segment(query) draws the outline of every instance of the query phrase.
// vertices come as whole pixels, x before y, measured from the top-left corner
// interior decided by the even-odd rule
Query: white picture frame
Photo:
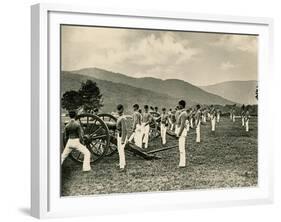
[[[273,91],[271,87],[272,81],[272,57],[273,41],[272,37],[273,23],[272,19],[268,18],[239,17],[235,16],[197,14],[181,12],[172,12],[112,9],[101,9],[88,7],[51,4],[38,4],[31,7],[32,47],[32,63],[31,67],[32,85],[31,97],[32,103],[32,113],[31,182],[31,215],[38,218],[64,217],[69,216],[111,214],[132,212],[184,209],[198,207],[210,207],[272,203],[273,199],[273,136],[270,132],[271,126],[270,122],[275,121],[271,109],[264,109],[272,104],[271,97]],[[240,188],[152,193],[123,194],[65,198],[60,197],[60,184],[59,137],[56,133],[59,129],[59,93],[60,87],[58,70],[60,65],[59,44],[59,24],[103,25],[108,26],[168,29],[175,30],[186,30],[212,32],[259,34],[259,93],[259,129],[264,129],[259,131],[258,162],[259,179],[257,187],[247,188]]]

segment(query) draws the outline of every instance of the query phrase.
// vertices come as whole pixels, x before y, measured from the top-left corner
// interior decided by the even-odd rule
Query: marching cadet
[[[75,120],[76,116],[76,112],[74,111],[69,111],[69,115],[70,119],[69,123],[66,125],[64,130],[65,134],[65,138],[67,141],[66,145],[63,152],[61,156],[61,165],[74,148],[80,152],[84,155],[83,166],[82,170],[85,172],[90,171],[91,171],[90,160],[90,156],[91,156],[90,152],[80,141],[83,137],[83,131],[80,124]]]
[[[202,122],[205,123],[206,123],[206,114],[207,116],[206,111],[208,111],[204,108],[201,113],[202,113]]]
[[[162,140],[162,144],[165,145],[166,143],[166,133],[168,125],[168,114],[166,112],[166,108],[164,108],[162,109],[161,120],[160,131]]]
[[[124,171],[125,169],[126,164],[125,157],[125,146],[127,142],[127,130],[126,119],[124,115],[123,116],[124,109],[123,105],[119,104],[117,107],[117,111],[119,116],[117,120],[116,127],[117,125],[117,134],[118,132],[117,139],[117,146],[119,157],[119,163],[120,171]]]
[[[243,104],[241,108],[241,117],[242,125],[244,128],[245,124],[245,105]]]
[[[149,113],[148,109],[148,105],[145,105],[144,108],[144,112],[142,118],[142,136],[143,138],[142,143],[145,143],[144,144],[144,148],[148,148],[149,132],[150,128],[150,124],[153,120],[153,118],[151,114]],[[141,145],[140,147],[142,147],[142,144]]]
[[[141,118],[141,114],[139,112],[139,106],[138,104],[134,104],[133,107],[134,112],[133,115],[133,131],[135,144],[139,147],[143,146],[142,145],[142,135]]]
[[[216,114],[217,123],[219,123],[220,119],[220,111],[221,113],[220,109],[217,109]]]
[[[210,112],[211,126],[211,131],[214,132],[215,132],[216,117],[216,111],[214,107],[213,106],[212,104],[210,107]]]
[[[249,120],[250,118],[249,107],[250,109],[249,104],[246,108],[245,117],[245,124],[246,132],[250,131],[249,130]]]
[[[179,139],[179,151],[180,155],[179,168],[182,168],[186,166],[186,159],[185,148],[187,132],[186,125],[187,116],[187,112],[184,110],[186,103],[184,100],[180,100],[178,103],[179,109],[179,114],[177,123],[178,127],[177,134],[176,134]]]
[[[197,104],[196,108],[196,112],[194,117],[195,117],[196,134],[196,142],[199,143],[200,141],[200,131],[201,117],[201,113],[200,108],[201,108],[199,104]]]

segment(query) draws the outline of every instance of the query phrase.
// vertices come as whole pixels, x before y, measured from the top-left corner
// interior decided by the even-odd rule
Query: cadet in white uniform
[[[161,131],[162,144],[165,145],[166,143],[166,135],[168,124],[168,114],[166,112],[166,108],[163,108],[162,111],[161,118],[160,133]]]
[[[144,143],[144,148],[148,148],[149,135],[150,127],[150,123],[151,123],[153,118],[151,114],[148,111],[148,107],[146,104],[144,107],[144,112],[142,118],[142,126],[143,138],[142,143]]]
[[[133,107],[134,112],[133,115],[133,131],[135,144],[139,147],[142,147],[142,135],[141,118],[141,114],[139,112],[139,106],[138,104],[134,104]]]
[[[220,109],[217,109],[216,113],[217,123],[219,123],[220,119]]]
[[[196,131],[196,142],[199,143],[201,141],[200,136],[201,138],[200,133],[201,117],[200,105],[198,104],[196,107],[195,119]]]
[[[83,171],[89,171],[91,170],[90,161],[90,156],[91,156],[90,152],[85,146],[80,143],[80,139],[81,141],[83,137],[83,132],[81,126],[75,119],[76,115],[76,111],[70,111],[69,113],[69,117],[71,118],[69,122],[65,127],[65,138],[67,141],[66,145],[63,152],[61,156],[61,165],[74,148],[80,152],[84,155],[83,166]]]
[[[214,107],[213,106],[212,104],[211,107],[210,112],[211,126],[211,131],[214,132],[215,132],[216,118],[216,112]]]
[[[179,168],[185,167],[186,165],[186,156],[185,147],[186,141],[187,131],[186,127],[187,113],[184,109],[186,104],[184,100],[180,100],[178,104],[179,104],[179,115],[177,123],[178,127],[177,137],[179,138],[179,151],[180,155]]]
[[[119,166],[121,171],[123,171],[124,170],[126,165],[125,156],[125,146],[127,142],[127,136],[128,132],[126,123],[126,119],[123,113],[124,110],[123,105],[119,104],[117,107],[117,111],[119,115],[116,125],[117,127],[117,146],[119,157]]]
[[[245,118],[245,124],[246,132],[250,131],[249,130],[249,118],[250,120],[249,106],[246,107]]]

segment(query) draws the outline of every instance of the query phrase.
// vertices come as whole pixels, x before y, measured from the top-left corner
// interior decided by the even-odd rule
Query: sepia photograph
[[[235,188],[242,187],[258,187],[258,35],[185,31],[70,25],[60,24],[60,139],[61,171],[61,196],[75,196],[128,193],[181,191],[186,190]]]

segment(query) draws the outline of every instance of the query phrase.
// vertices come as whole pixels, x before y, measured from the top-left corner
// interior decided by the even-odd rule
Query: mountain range
[[[161,79],[147,77],[143,78],[134,78],[120,73],[116,73],[101,69],[95,68],[88,68],[72,71],[62,71],[61,76],[61,91],[62,95],[65,91],[72,90],[78,90],[82,82],[84,82],[89,79],[95,81],[99,87],[103,96],[104,105],[103,112],[109,112],[113,111],[118,103],[124,104],[125,108],[131,108],[134,103],[138,103],[142,105],[146,104],[159,107],[174,108],[178,100],[183,99],[187,100],[187,105],[190,106],[197,104],[197,103],[210,105],[211,104],[224,105],[228,104],[241,103],[231,99],[222,97],[219,90],[218,91],[214,90],[214,87],[207,90],[213,90],[213,92],[209,92],[202,87],[201,88],[184,81],[176,79],[161,80]]]
[[[257,104],[257,101],[255,97],[256,87],[258,83],[258,82],[254,80],[249,80],[251,81],[229,81],[207,86],[201,86],[200,88],[210,93],[211,93],[222,96],[227,99],[240,104]]]

